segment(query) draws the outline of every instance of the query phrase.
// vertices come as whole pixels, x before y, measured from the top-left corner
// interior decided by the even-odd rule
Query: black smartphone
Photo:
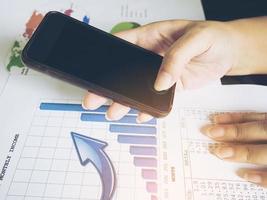
[[[121,39],[87,24],[65,15],[59,12],[51,11],[44,18],[23,50],[22,55],[22,60],[28,67],[66,81],[76,85],[97,94],[111,99],[122,104],[139,110],[157,117],[162,117],[167,115],[171,110],[173,99],[175,86],[168,90],[161,92],[155,91],[153,87],[158,71],[162,62],[162,56]]]

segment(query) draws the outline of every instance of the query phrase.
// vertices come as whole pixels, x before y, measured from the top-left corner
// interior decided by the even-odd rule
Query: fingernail
[[[108,115],[106,112],[105,117],[107,121],[113,121]]]
[[[166,90],[170,88],[171,87],[173,82],[172,77],[170,74],[164,71],[160,71],[156,80],[155,85],[154,83],[154,88],[158,91]]]
[[[262,181],[262,177],[261,176],[257,174],[245,173],[243,177],[241,177],[250,182],[257,183],[261,183]]]
[[[149,115],[144,113],[140,113],[137,117],[136,119],[137,123],[144,123],[149,121],[153,119],[153,117]]]
[[[108,110],[106,114],[106,119],[110,121],[117,121],[123,118],[125,114],[129,113],[128,112],[127,110],[127,112],[123,109],[115,109],[117,110],[112,109],[112,111]]]
[[[181,92],[184,90],[184,87],[181,80],[179,78],[176,83],[176,91]]]
[[[139,116],[137,116],[136,121],[138,124],[142,123]]]
[[[81,105],[84,110],[88,110],[87,105],[86,107],[83,101],[82,101]]]
[[[82,102],[82,107],[86,110],[94,110],[100,107],[102,105],[100,104],[92,99],[91,98],[90,103],[86,103]]]
[[[225,133],[224,134],[224,129],[222,127],[218,126],[209,125],[207,126],[203,128],[202,127],[202,132],[206,135],[211,138],[218,138],[223,137]]]
[[[212,152],[220,158],[223,159],[230,158],[234,156],[234,149],[231,147],[219,147],[217,148]]]

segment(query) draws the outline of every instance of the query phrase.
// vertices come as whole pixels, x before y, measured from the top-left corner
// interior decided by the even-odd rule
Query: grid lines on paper
[[[225,168],[229,163],[226,162],[220,163],[221,161],[210,154],[208,149],[215,145],[223,145],[221,144],[215,144],[210,140],[199,133],[199,129],[205,124],[211,123],[208,118],[212,114],[225,113],[230,111],[210,109],[192,108],[185,108],[180,110],[180,114],[179,118],[180,122],[180,139],[182,143],[181,147],[182,153],[184,156],[183,165],[183,169],[185,189],[186,199],[209,200],[226,200],[235,199],[258,200],[267,200],[267,191],[260,187],[242,180],[232,180],[227,178],[227,174],[223,174],[223,171],[220,175],[212,174],[213,171],[221,172],[214,166],[218,165],[220,166],[224,164]],[[195,130],[191,124],[200,124]],[[208,165],[200,161],[207,161]],[[233,163],[234,166],[237,163]]]
[[[114,195],[114,199],[122,199],[123,195],[130,194],[129,200],[136,200],[135,193],[143,193],[145,186],[141,177],[141,172],[133,166],[133,161],[129,153],[129,146],[118,143],[116,134],[108,134],[109,125],[105,123],[90,122],[81,120],[81,112],[49,111],[45,111],[38,108],[35,114],[18,162],[6,199],[49,199],[98,200],[101,195],[101,180],[93,165],[81,166],[76,153],[71,137],[70,133],[74,131],[94,138],[98,138],[108,143],[107,152],[111,159],[116,170],[118,186]],[[119,128],[117,124],[114,128]]]

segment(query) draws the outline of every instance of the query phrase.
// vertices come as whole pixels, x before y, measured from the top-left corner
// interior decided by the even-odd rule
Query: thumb
[[[208,35],[203,33],[199,31],[191,31],[185,33],[182,37],[175,42],[165,55],[160,69],[157,78],[155,82],[154,87],[157,91],[167,90],[177,82],[178,91],[183,89],[183,84],[181,78],[181,76],[188,63],[195,57],[200,55],[209,49],[210,45],[210,40]]]

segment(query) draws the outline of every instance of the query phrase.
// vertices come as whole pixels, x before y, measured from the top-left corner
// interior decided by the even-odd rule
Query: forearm
[[[227,22],[230,26],[233,31],[234,39],[236,50],[236,61],[231,69],[228,74],[231,75],[259,74],[267,74],[267,17],[260,17],[256,18],[244,19]]]

